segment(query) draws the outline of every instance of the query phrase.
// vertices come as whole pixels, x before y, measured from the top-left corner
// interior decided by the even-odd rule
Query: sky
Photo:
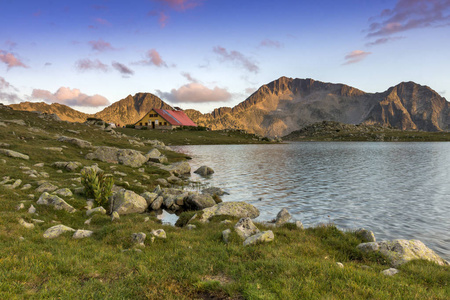
[[[60,0],[0,0],[0,102],[6,105],[24,101],[52,103],[57,102],[87,113],[94,113],[115,102],[139,92],[153,93],[172,106],[196,109],[205,113],[222,106],[234,106],[243,101],[261,86],[281,77],[305,78],[334,83],[344,83],[367,92],[381,92],[403,81],[410,81],[429,86],[442,96],[450,98],[450,0],[276,0],[134,0],[130,1],[116,0],[78,1]]]

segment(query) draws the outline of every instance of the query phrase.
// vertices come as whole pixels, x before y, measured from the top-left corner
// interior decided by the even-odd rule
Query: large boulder
[[[25,160],[29,160],[29,156],[12,150],[4,149],[0,149],[0,154],[3,154],[10,157],[23,159]]]
[[[285,208],[283,208],[277,215],[275,220],[275,224],[276,226],[280,226],[286,223],[291,219],[291,215],[287,209]]]
[[[216,203],[213,198],[209,195],[199,194],[191,194],[184,199],[184,204],[188,209],[195,210],[201,210],[210,207],[214,206]]]
[[[196,171],[193,172],[197,174],[198,174],[202,176],[208,176],[214,173],[214,170],[211,168],[207,166],[203,166],[199,167]]]
[[[72,213],[76,211],[77,210],[62,199],[56,195],[52,195],[46,192],[44,192],[40,197],[36,203],[42,205],[52,206],[56,210],[64,210],[68,212]]]
[[[256,234],[260,232],[260,231],[254,224],[250,218],[242,218],[235,224],[234,228],[235,232],[244,240],[251,236]]]
[[[412,260],[421,259],[431,261],[440,265],[449,265],[450,263],[443,259],[419,240],[410,240],[398,239],[391,241],[384,241],[376,243],[375,242],[365,243],[358,245],[359,249],[365,252],[379,252],[387,257],[393,267],[396,267]]]
[[[147,208],[147,202],[145,198],[139,195],[132,191],[124,189],[122,189],[112,196],[113,211],[115,211],[121,215],[129,214],[134,213],[140,213],[144,212]]]
[[[191,168],[188,162],[184,161],[182,162],[180,162],[172,164],[168,166],[159,166],[163,169],[177,176],[188,175],[190,175],[191,171]]]
[[[245,218],[247,217],[253,219],[259,216],[259,210],[252,205],[245,202],[222,202],[211,207],[203,209],[203,213],[200,219],[201,222],[205,222],[214,216],[222,215],[226,215],[235,217],[240,218]]]
[[[89,142],[84,140],[64,136],[60,136],[57,141],[69,143],[76,145],[81,148],[91,148],[92,146],[93,145]]]
[[[95,151],[86,155],[86,159],[99,160],[105,162],[117,164],[121,164],[133,167],[139,167],[143,165],[148,159],[140,152],[136,150],[130,149],[122,149],[111,147],[102,146],[96,148]]]

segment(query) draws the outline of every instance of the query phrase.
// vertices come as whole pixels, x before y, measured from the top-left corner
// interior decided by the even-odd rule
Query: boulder
[[[243,245],[246,246],[257,244],[261,243],[270,242],[274,240],[274,235],[272,231],[270,230],[268,231],[266,231],[258,233],[249,237],[244,241]]]
[[[158,196],[158,194],[157,193],[145,192],[140,195],[146,200],[147,204],[147,206],[149,206],[155,201]]]
[[[50,183],[46,182],[44,182],[37,188],[35,190],[37,193],[52,192],[58,189],[58,187]]]
[[[104,214],[102,215],[106,214],[106,209],[101,206],[91,209],[87,210],[86,212],[86,216],[89,216],[93,214]]]
[[[122,189],[112,196],[112,201],[113,207],[112,211],[115,211],[122,215],[134,213],[140,213],[144,212],[147,208],[147,201],[141,196],[132,191],[124,189]]]
[[[111,214],[111,222],[112,222],[116,221],[120,219],[120,215],[115,211]]]
[[[161,186],[165,187],[169,185],[167,180],[163,178],[159,178],[154,181],[159,185],[157,186]]]
[[[259,210],[252,205],[245,202],[222,202],[211,207],[203,209],[203,213],[200,219],[201,222],[205,222],[214,216],[222,215],[226,215],[235,217],[240,218],[245,218],[247,217],[253,219],[259,216]]]
[[[180,162],[172,164],[168,166],[159,166],[163,169],[175,175],[175,176],[190,175],[191,169],[191,168],[188,162],[184,161],[182,162]]]
[[[3,154],[9,157],[24,159],[25,160],[29,160],[29,156],[12,150],[4,149],[0,149],[0,154]]]
[[[202,176],[208,176],[214,173],[214,170],[211,168],[207,166],[203,166],[199,167],[196,171],[193,172],[197,174],[198,174]]]
[[[287,209],[285,208],[283,208],[277,215],[275,220],[275,224],[276,226],[280,226],[286,223],[291,219],[291,215]]]
[[[145,247],[145,246],[144,242],[146,238],[146,234],[142,232],[138,232],[140,233],[133,233],[132,236],[132,240],[134,244],[141,247]]]
[[[65,169],[68,171],[73,171],[77,169],[82,166],[82,164],[78,162],[54,162],[52,165],[53,167],[61,169]]]
[[[152,159],[156,159],[160,157],[161,155],[161,153],[155,148],[151,150],[144,156],[146,156],[148,160],[153,161]]]
[[[97,160],[110,163],[118,164],[122,164],[128,166],[135,167],[139,167],[143,165],[148,159],[143,155],[139,151],[131,149],[122,149],[111,147],[102,146],[100,147],[96,147],[95,151],[86,155],[86,159]]]
[[[42,205],[52,206],[56,210],[64,210],[68,212],[72,213],[76,211],[77,210],[62,199],[56,195],[50,195],[49,193],[45,192],[44,192],[37,201],[36,203]]]
[[[60,196],[69,197],[73,196],[73,194],[69,188],[63,188],[59,189],[53,192],[53,194],[59,195]]]
[[[62,142],[69,143],[73,144],[81,148],[91,148],[92,146],[93,145],[89,142],[84,140],[64,136],[60,136],[58,139],[58,141]]]
[[[159,229],[157,230],[153,230],[152,229],[151,234],[154,236],[158,238],[166,239],[166,234],[164,230],[163,229]]]
[[[49,228],[44,232],[43,237],[46,238],[55,238],[59,236],[65,232],[74,232],[75,230],[75,229],[68,227],[64,225],[56,225],[54,226]]]
[[[191,194],[184,199],[184,203],[187,208],[193,210],[201,210],[209,207],[213,207],[216,203],[213,198],[209,195],[199,194]]]
[[[365,242],[376,242],[376,240],[375,236],[373,232],[365,229],[363,228],[359,228],[355,233],[361,237]]]
[[[234,229],[237,234],[244,240],[251,236],[256,234],[260,232],[260,231],[254,224],[251,219],[247,217],[248,218],[242,218],[235,224]]]
[[[87,230],[77,229],[79,230],[76,230],[72,237],[74,239],[80,239],[84,238],[89,237],[93,234],[93,231]]]
[[[152,210],[157,210],[161,209],[162,203],[163,205],[164,198],[162,196],[158,196],[152,203],[150,207],[151,207]]]
[[[449,262],[443,259],[432,250],[424,245],[420,240],[408,240],[398,239],[396,240],[390,241],[372,242],[359,244],[357,248],[365,252],[379,252],[388,258],[392,266],[396,267],[412,260],[421,259],[431,261],[439,265],[449,265]]]
[[[204,189],[200,192],[202,192],[202,194],[206,194],[213,195],[222,196],[226,194],[228,195],[229,194],[220,188],[216,187],[211,187],[209,188]]]
[[[31,205],[28,210],[28,213],[32,214],[36,213],[36,208],[32,205]]]
[[[222,236],[223,242],[227,244],[228,242],[229,244],[229,239],[231,234],[231,230],[229,229],[225,229],[227,230],[222,231]]]

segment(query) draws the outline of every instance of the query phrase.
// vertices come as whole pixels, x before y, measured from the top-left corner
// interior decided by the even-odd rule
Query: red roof
[[[197,127],[197,125],[182,111],[176,111],[160,109],[152,109],[172,125],[177,126],[193,126]]]

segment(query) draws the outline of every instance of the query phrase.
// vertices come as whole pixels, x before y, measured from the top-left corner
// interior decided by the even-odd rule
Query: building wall
[[[153,110],[150,111],[150,112],[145,115],[143,119],[136,123],[136,127],[140,127],[145,126],[149,128],[150,129],[152,129],[152,122],[155,122],[155,129],[169,129],[173,128],[172,125],[160,116]]]

